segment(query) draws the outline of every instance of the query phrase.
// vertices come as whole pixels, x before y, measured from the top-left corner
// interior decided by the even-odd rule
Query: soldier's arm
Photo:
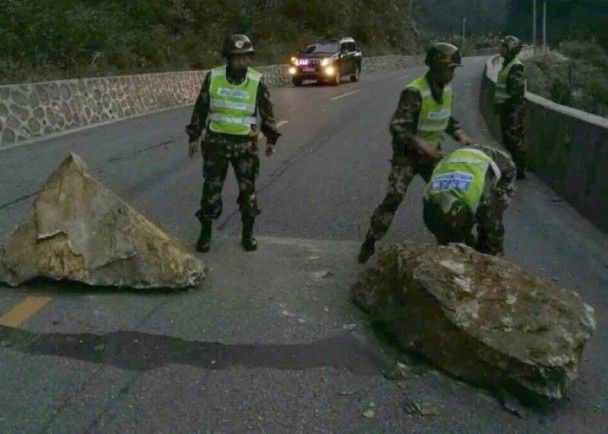
[[[475,145],[473,148],[479,149],[491,158],[497,165],[501,173],[501,178],[497,184],[497,188],[502,198],[503,202],[508,203],[515,190],[515,180],[517,172],[516,166],[510,156],[504,151],[491,147],[479,145]]]
[[[525,69],[523,65],[514,65],[509,73],[507,81],[507,92],[510,97],[508,102],[511,104],[520,104],[524,102],[525,96]]]
[[[211,73],[209,72],[206,76],[201,87],[201,89],[197,98],[192,115],[190,124],[186,126],[186,131],[191,142],[192,142],[200,138],[203,130],[206,127],[207,119],[209,113],[210,97],[209,93],[210,85],[210,77]]]
[[[406,88],[401,94],[398,106],[391,120],[389,128],[393,138],[393,145],[397,151],[405,153],[406,149],[417,148],[417,141],[415,137],[417,130],[418,118],[421,108],[421,96],[418,90]]]
[[[462,129],[460,124],[454,117],[450,117],[446,131],[446,134],[450,135],[452,137],[457,140],[459,140],[460,134],[462,133]]]
[[[271,102],[269,89],[263,79],[261,79],[257,100],[258,109],[262,120],[261,127],[262,132],[267,139],[269,144],[275,144],[280,136],[281,135],[278,131],[274,114],[273,107]]]
[[[462,128],[460,123],[453,117],[450,117],[446,131],[446,133],[458,141],[464,146],[472,144],[472,140],[468,137]]]

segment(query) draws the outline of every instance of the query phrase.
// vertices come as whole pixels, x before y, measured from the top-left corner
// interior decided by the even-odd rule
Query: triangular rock
[[[37,196],[27,220],[5,239],[0,249],[0,280],[15,286],[37,277],[83,282],[90,285],[141,288],[181,288],[197,286],[205,276],[206,269],[198,259],[187,252],[184,246],[158,228],[103,185],[90,176],[86,165],[76,154],[71,154],[52,174]]]
[[[354,301],[374,317],[387,323],[403,347],[421,355],[449,373],[474,383],[509,392],[520,397],[539,398],[543,401],[564,398],[576,377],[583,349],[595,329],[594,310],[582,301],[578,294],[533,276],[507,261],[479,253],[463,245],[435,246],[407,242],[392,246],[379,254],[377,263],[362,273],[352,292]]]

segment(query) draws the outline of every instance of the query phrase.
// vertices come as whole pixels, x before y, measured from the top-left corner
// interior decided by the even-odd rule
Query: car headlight
[[[297,68],[296,68],[292,66],[293,67],[290,67],[288,71],[290,75],[295,75],[297,72]]]
[[[291,57],[290,61],[291,61],[292,64],[297,65],[298,63],[298,59],[295,57]]]
[[[334,75],[336,71],[334,67],[333,66],[329,66],[324,69],[324,73],[328,76],[332,76]]]
[[[327,58],[325,58],[321,61],[321,65],[325,67],[326,66],[327,66],[331,63],[331,59]]]

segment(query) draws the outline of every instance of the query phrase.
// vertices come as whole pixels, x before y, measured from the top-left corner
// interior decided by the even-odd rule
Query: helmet
[[[513,55],[516,55],[521,51],[522,47],[522,43],[517,37],[510,35],[508,36],[507,36],[501,40],[502,45],[506,47],[509,53]]]
[[[425,62],[426,65],[432,68],[439,66],[444,66],[453,67],[462,66],[461,53],[459,48],[449,43],[441,42],[433,44],[427,51]]]
[[[246,35],[240,34],[233,34],[226,37],[222,50],[222,57],[228,57],[232,55],[247,54],[253,54],[255,51],[252,44],[250,40]]]

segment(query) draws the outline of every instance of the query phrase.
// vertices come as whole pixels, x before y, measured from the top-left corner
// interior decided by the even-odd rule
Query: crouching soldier
[[[446,133],[459,141],[462,146],[472,143],[452,115],[452,109],[454,97],[450,83],[454,78],[456,68],[462,66],[460,49],[448,43],[437,43],[428,49],[425,62],[429,69],[426,74],[408,84],[401,94],[398,107],[391,121],[390,128],[393,138],[393,155],[388,187],[385,197],[372,216],[369,229],[360,250],[357,262],[364,263],[375,253],[375,245],[387,232],[395,214],[406,193],[411,182],[415,176],[420,175],[427,183],[435,164],[442,158],[441,145],[443,137]]]
[[[457,243],[464,243],[483,253],[494,255],[503,255],[504,230],[502,218],[514,191],[514,182],[517,172],[516,166],[507,154],[499,150],[477,145],[457,149],[441,160],[434,170],[424,192],[424,221],[428,229],[433,233],[440,244]],[[477,225],[477,237],[472,231]]]

